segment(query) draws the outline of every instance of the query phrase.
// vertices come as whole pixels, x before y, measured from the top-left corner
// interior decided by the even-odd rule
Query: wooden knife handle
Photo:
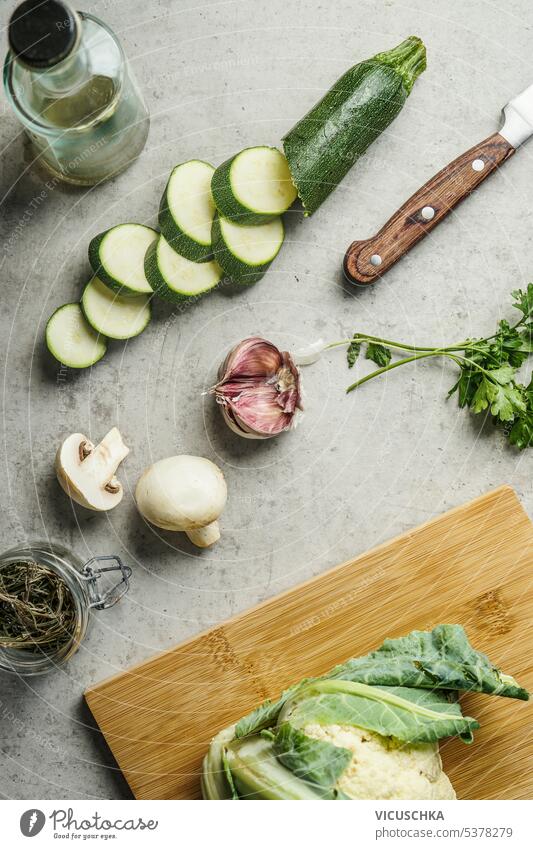
[[[344,271],[348,280],[357,284],[368,285],[381,276],[424,236],[436,226],[458,203],[466,197],[488,176],[516,150],[499,133],[495,133],[457,158],[438,173],[404,203],[375,236],[366,240],[353,242],[346,253],[344,261]]]

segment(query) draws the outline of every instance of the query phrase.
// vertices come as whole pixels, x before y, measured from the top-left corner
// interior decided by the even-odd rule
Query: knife
[[[503,110],[503,128],[455,159],[438,173],[404,203],[393,215],[376,235],[366,240],[354,241],[347,250],[344,260],[344,272],[348,281],[361,285],[371,284],[380,277],[410,249],[439,223],[450,211],[513,154],[517,148],[533,134],[533,84],[506,105]]]

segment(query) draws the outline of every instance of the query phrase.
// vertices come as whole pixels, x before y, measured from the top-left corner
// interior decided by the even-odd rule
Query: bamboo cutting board
[[[486,652],[496,664],[533,691],[533,527],[512,489],[504,486],[315,578],[240,615],[227,622],[86,691],[86,700],[135,796],[140,799],[198,798],[200,764],[212,736],[264,700],[304,676],[320,674],[351,656],[364,654],[380,645],[386,637],[398,637],[414,629],[429,629],[441,622],[462,623],[475,647]],[[478,718],[482,725],[470,747],[454,739],[440,744],[444,765],[460,798],[533,798],[533,748],[532,703],[478,695],[464,696],[463,711]]]

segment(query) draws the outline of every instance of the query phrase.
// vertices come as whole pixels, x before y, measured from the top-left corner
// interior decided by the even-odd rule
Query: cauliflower
[[[447,775],[443,772],[438,743],[406,744],[357,727],[334,725],[324,726],[309,724],[303,730],[307,736],[350,750],[353,754],[352,760],[337,783],[338,788],[349,797],[355,799],[398,799],[421,800],[456,799],[456,794]]]

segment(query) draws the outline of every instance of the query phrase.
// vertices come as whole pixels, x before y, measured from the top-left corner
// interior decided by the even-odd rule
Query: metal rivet
[[[381,265],[382,261],[381,255],[375,254],[370,257],[370,262],[373,266],[377,266]]]
[[[428,221],[432,220],[435,214],[435,209],[430,206],[426,206],[421,210],[421,214],[423,218],[427,221]]]
[[[475,171],[479,172],[483,170],[485,166],[485,162],[481,159],[475,159],[472,163],[472,167]]]

